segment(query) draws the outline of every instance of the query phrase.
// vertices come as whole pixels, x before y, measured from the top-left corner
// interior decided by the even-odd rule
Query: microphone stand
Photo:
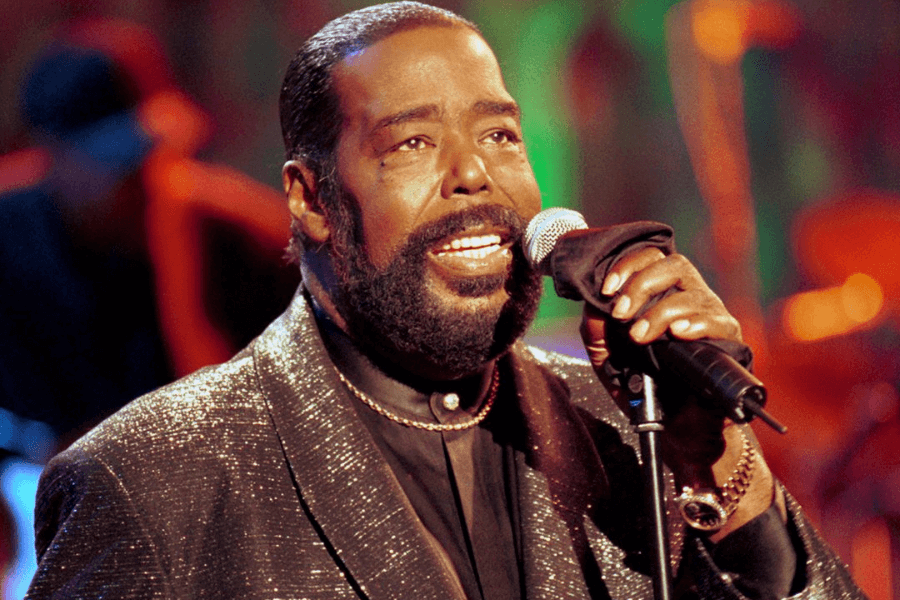
[[[672,578],[665,505],[665,490],[661,457],[659,447],[659,437],[664,428],[662,424],[663,414],[656,397],[655,383],[649,375],[643,375],[643,399],[632,400],[632,410],[631,421],[639,437],[642,463],[642,470],[647,498],[648,508],[653,520],[653,526],[650,537],[651,565],[655,600],[670,600],[672,596]]]

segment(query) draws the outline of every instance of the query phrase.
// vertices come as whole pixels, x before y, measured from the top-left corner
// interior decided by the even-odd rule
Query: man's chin
[[[337,297],[338,309],[346,319],[350,333],[368,354],[386,359],[397,367],[418,372],[413,375],[434,377],[435,372],[454,378],[477,372],[489,361],[503,354],[524,331],[534,314],[541,289],[539,276],[530,271],[518,245],[513,244],[510,259],[503,262],[473,259],[468,261],[438,262],[429,259],[429,250],[436,242],[468,227],[488,222],[508,228],[512,242],[520,238],[522,226],[514,212],[486,205],[479,210],[455,214],[413,232],[388,266],[377,269],[370,263],[360,244],[345,243],[346,254],[335,253],[335,264],[341,292]],[[431,365],[424,372],[415,365]]]
[[[442,314],[454,315],[459,319],[476,314],[486,317],[488,322],[495,323],[499,318],[501,313],[509,298],[505,291],[501,290],[493,294],[477,296],[443,296],[438,305]]]
[[[495,348],[491,325],[497,321],[496,313],[493,307],[474,305],[468,301],[463,308],[442,306],[439,315],[436,310],[426,319],[430,325],[426,331],[422,322],[412,324],[401,333],[395,328],[376,327],[370,322],[364,331],[357,329],[354,337],[372,359],[388,373],[398,369],[417,377],[435,380],[453,380],[479,372],[487,363],[505,350]]]
[[[476,277],[462,277],[442,282],[443,286],[439,285],[434,287],[445,287],[451,295],[476,300],[484,299],[487,300],[496,297],[502,297],[506,300],[509,297],[505,290],[506,281],[508,277],[508,273],[482,276]]]

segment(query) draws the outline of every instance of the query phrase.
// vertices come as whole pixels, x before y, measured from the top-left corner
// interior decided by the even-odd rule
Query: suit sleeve
[[[791,588],[791,600],[866,600],[866,597],[853,581],[847,567],[810,524],[799,505],[786,491],[785,493],[789,517],[787,530],[797,554],[797,569]],[[750,598],[771,598],[765,594],[759,595],[738,573],[730,572],[717,565],[713,555],[700,538],[689,536],[686,542],[684,559],[691,570],[691,577],[696,586],[695,592],[702,598],[719,598],[727,600],[746,600]]]
[[[67,453],[51,461],[41,478],[38,491],[35,513],[35,527],[38,567],[26,598],[30,600],[94,598],[143,599],[175,597],[160,561],[155,545],[145,529],[141,517],[118,478],[103,464],[90,456]]]

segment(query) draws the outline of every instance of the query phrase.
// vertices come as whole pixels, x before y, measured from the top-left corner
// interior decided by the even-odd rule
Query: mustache
[[[470,228],[484,225],[486,223],[509,230],[510,239],[518,245],[524,235],[527,223],[516,211],[511,208],[494,204],[473,206],[444,216],[416,228],[409,236],[400,254],[409,256],[422,254],[440,241],[448,237],[462,232]]]

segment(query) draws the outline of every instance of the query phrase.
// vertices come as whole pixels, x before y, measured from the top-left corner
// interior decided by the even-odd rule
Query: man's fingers
[[[646,249],[623,258],[612,269],[603,284],[602,293],[619,293],[611,313],[614,318],[627,322],[641,312],[641,317],[632,324],[630,334],[635,341],[645,343],[656,339],[668,330],[676,337],[684,339],[716,338],[741,340],[739,323],[730,315],[722,302],[709,288],[698,271],[682,254],[665,256],[658,249]],[[644,311],[650,300],[669,290],[673,291]]]
[[[649,299],[673,287],[684,290],[706,287],[699,273],[684,256],[676,254],[649,263],[646,267],[633,273],[625,283],[620,286],[620,293],[612,312],[613,317],[623,320],[628,320],[638,313]]]
[[[668,329],[677,339],[694,340],[706,338],[717,339],[730,339],[742,342],[742,332],[739,322],[729,314],[713,314],[707,313],[675,320],[670,324]]]
[[[707,289],[695,289],[687,291],[681,291],[668,295],[650,308],[631,326],[630,334],[636,342],[650,342],[669,330],[674,337],[690,340],[704,338],[729,339],[741,340],[741,332],[739,323],[727,310],[719,298]]]
[[[649,343],[668,331],[676,338],[691,340],[703,338],[741,340],[740,326],[721,301],[706,284],[698,271],[682,254],[666,256],[658,249],[649,248],[625,256],[616,263],[604,281],[601,292],[606,295],[618,294],[611,313],[613,318],[623,321],[633,320],[636,315],[641,315],[631,326],[629,334],[637,343]],[[582,325],[582,334],[591,363],[600,366],[609,356],[605,341],[604,317],[588,305]],[[644,310],[652,298],[658,298],[656,302]]]
[[[605,322],[602,314],[589,304],[585,305],[580,331],[589,359],[593,366],[599,367],[605,362],[609,355],[606,343],[605,334]]]
[[[646,268],[650,265],[665,258],[665,256],[659,249],[653,248],[648,248],[628,255],[617,261],[604,281],[601,291],[603,295],[610,296],[619,291],[623,284],[631,278],[633,274]]]

